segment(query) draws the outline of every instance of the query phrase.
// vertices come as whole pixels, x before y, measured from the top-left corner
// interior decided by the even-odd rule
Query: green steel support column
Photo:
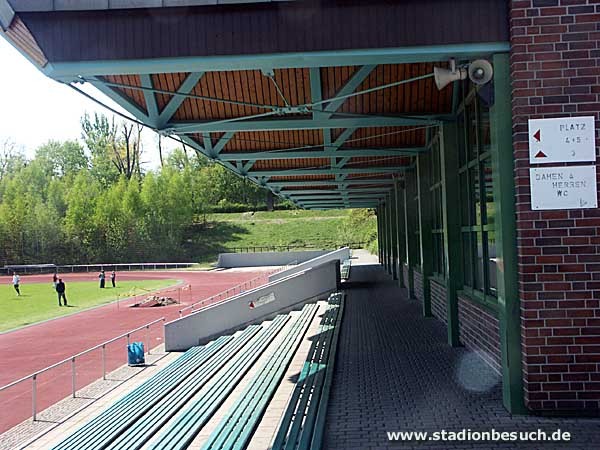
[[[380,204],[379,209],[379,225],[380,231],[379,229],[380,236],[379,240],[380,244],[380,258],[381,258],[380,262],[383,267],[385,263],[385,255],[384,226],[384,221],[385,217],[384,213],[383,204]]]
[[[397,236],[396,234],[397,250],[398,283],[401,288],[405,287],[403,264],[406,257],[404,229],[404,211],[403,198],[404,194],[400,184],[400,182],[395,182],[394,188],[396,203],[396,213],[395,215]]]
[[[390,193],[390,233],[391,231],[390,239],[391,249],[390,253],[391,257],[391,273],[394,280],[398,280],[398,270],[397,227],[397,218],[396,197],[395,192],[393,189]]]
[[[442,205],[446,274],[446,292],[447,312],[448,344],[455,347],[460,345],[459,338],[458,303],[457,291],[462,287],[463,274],[462,273],[460,208],[456,206],[460,204],[460,198],[458,170],[459,166],[457,146],[457,123],[450,123],[442,126],[440,140],[441,180],[442,184]]]
[[[418,249],[414,237],[414,225],[417,213],[413,199],[416,195],[413,183],[407,183],[404,192],[404,206],[405,237],[406,261],[408,268],[408,282],[407,286],[408,290],[408,294],[410,298],[415,298],[414,291],[414,267],[416,263],[416,257]],[[414,177],[416,176],[415,172],[412,172],[406,176]]]
[[[387,204],[383,202],[381,207],[382,215],[382,248],[383,266],[384,270],[388,271],[387,260]]]
[[[429,185],[430,187],[429,160],[420,155],[417,159],[417,174],[418,180],[417,187],[419,195],[418,210],[418,219],[420,222],[420,246],[423,292],[423,313],[424,317],[431,317],[431,297],[430,280],[433,270],[432,251],[433,247],[432,232],[432,218],[431,209],[432,203],[430,197]]]
[[[382,223],[382,219],[381,206],[378,206],[376,210],[377,224],[377,230],[378,236],[377,234],[378,248],[378,255],[379,263],[381,264],[383,263],[382,250],[382,229],[381,225]]]
[[[495,231],[496,243],[497,283],[503,386],[503,404],[509,412],[515,414],[523,414],[527,412],[524,403],[521,357],[520,302],[518,289],[515,198],[513,151],[512,140],[511,92],[509,66],[509,54],[495,54],[493,58],[494,72],[494,94],[495,102],[490,111],[492,148],[493,188],[495,203]]]
[[[388,274],[392,275],[393,271],[392,270],[392,245],[391,238],[392,234],[391,225],[391,200],[389,194],[386,199],[386,258],[387,270]]]

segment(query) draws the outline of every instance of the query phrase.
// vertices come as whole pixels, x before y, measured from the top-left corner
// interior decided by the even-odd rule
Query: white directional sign
[[[248,307],[251,309],[257,308],[263,306],[276,300],[276,298],[274,292],[272,292],[264,296],[259,297],[257,300],[252,301],[248,303]]]
[[[596,166],[582,166],[543,168],[530,168],[530,181],[532,210],[576,209],[597,208],[598,204],[597,197]]]
[[[574,117],[543,119],[530,119],[528,123],[529,127],[529,141],[530,163],[540,164],[566,162],[592,162],[596,160],[594,116]]]

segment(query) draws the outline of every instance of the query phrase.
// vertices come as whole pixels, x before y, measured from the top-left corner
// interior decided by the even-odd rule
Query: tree
[[[70,241],[73,249],[73,253],[81,254],[83,260],[92,261],[99,255],[99,248],[100,240],[93,214],[96,209],[96,204],[101,194],[101,185],[88,171],[82,171],[76,177],[72,187],[67,196],[67,202],[68,206],[65,217],[64,226],[66,235]]]
[[[7,137],[0,144],[0,181],[8,174],[14,172],[25,165],[26,161],[22,149],[17,148],[16,143]]]
[[[134,174],[141,175],[140,170],[140,159],[142,150],[141,133],[143,129],[142,125],[134,124],[121,123],[120,127],[121,135],[121,139],[117,140],[113,148],[114,152],[114,163],[119,173],[128,179],[132,178]]]
[[[88,168],[89,160],[85,154],[82,146],[78,143],[74,141],[68,141],[62,142],[54,141],[50,141],[36,149],[36,158],[44,167],[47,172],[53,176],[62,177],[68,174],[74,175],[84,169]]]
[[[82,133],[82,137],[91,155],[91,172],[93,176],[105,186],[112,184],[118,179],[119,173],[113,162],[113,156],[115,151],[117,136],[117,128],[113,119],[111,122],[105,115],[95,113],[93,121],[87,113],[81,118]]]

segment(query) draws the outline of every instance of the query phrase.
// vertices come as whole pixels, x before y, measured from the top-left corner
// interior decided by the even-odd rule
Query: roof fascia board
[[[41,12],[64,11],[116,10],[123,9],[158,8],[193,6],[211,6],[225,4],[252,3],[295,1],[293,0],[187,0],[9,0],[16,12]]]
[[[451,58],[461,60],[487,56],[494,53],[508,52],[510,48],[509,42],[488,42],[484,43],[452,44],[428,46],[417,46],[394,48],[371,48],[348,50],[244,55],[164,58],[68,62],[52,62],[45,72],[48,76],[63,81],[70,81],[79,76],[88,76],[140,74],[250,70],[289,68],[323,67],[357,65],[410,63],[446,61]]]

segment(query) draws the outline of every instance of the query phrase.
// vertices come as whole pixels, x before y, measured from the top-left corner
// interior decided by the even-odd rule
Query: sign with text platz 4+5
[[[572,162],[591,162],[596,160],[595,139],[595,127],[593,115],[583,117],[573,117],[542,119],[530,119],[528,122],[530,163],[538,164]]]
[[[586,166],[556,167],[530,168],[531,201],[533,210],[579,209],[598,208],[597,198],[596,165]]]

